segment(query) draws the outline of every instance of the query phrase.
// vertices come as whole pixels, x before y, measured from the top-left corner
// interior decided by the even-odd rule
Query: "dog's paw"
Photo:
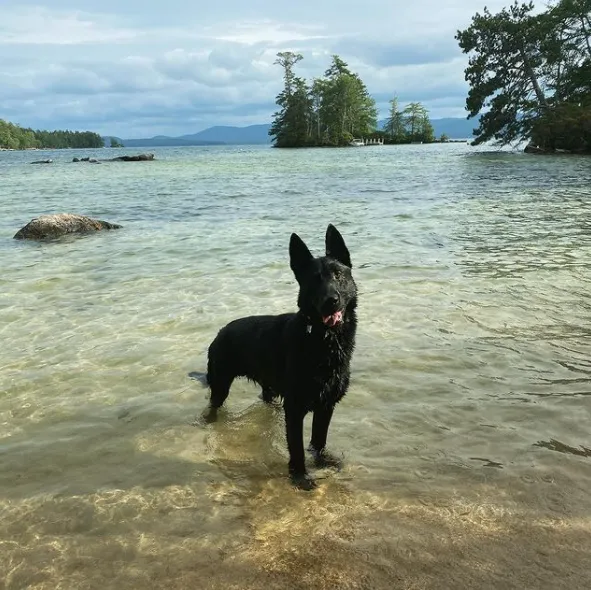
[[[314,463],[317,468],[332,468],[338,470],[342,469],[343,465],[343,459],[325,450],[317,451],[314,447],[310,446],[308,449],[312,454],[314,459]]]
[[[218,417],[218,408],[210,406],[204,410],[201,415],[199,421],[204,424],[211,424],[217,421]]]
[[[301,490],[307,491],[311,491],[317,487],[316,481],[307,474],[292,474],[290,477],[292,484],[297,488]]]

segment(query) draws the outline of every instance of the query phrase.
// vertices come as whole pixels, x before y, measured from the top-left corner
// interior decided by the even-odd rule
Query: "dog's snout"
[[[326,297],[323,307],[328,310],[333,311],[338,309],[340,301],[340,298],[337,292],[336,294],[332,294]]]

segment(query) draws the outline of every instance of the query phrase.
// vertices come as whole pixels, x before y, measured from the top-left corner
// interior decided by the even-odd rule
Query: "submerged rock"
[[[531,142],[529,142],[525,147],[523,151],[528,154],[535,154],[544,153],[544,150],[543,150],[536,145]]]
[[[73,162],[82,162],[97,163],[101,163],[95,158],[86,157],[80,158],[74,157],[72,161]]]
[[[117,229],[122,227],[120,225],[83,216],[73,214],[61,213],[63,214],[43,215],[33,219],[14,235],[14,239],[30,239],[37,240],[51,238],[56,238],[68,234],[80,234],[104,230]]]
[[[145,161],[151,161],[155,159],[154,153],[147,153],[149,154],[128,155],[120,156],[115,158],[104,160],[102,160],[108,162],[111,161],[122,161],[126,162]],[[81,157],[83,158],[74,157],[71,162],[78,162],[101,163],[98,159],[90,157]]]
[[[109,161],[123,161],[127,162],[140,161],[149,161],[154,160],[154,153],[149,153],[147,154],[140,154],[132,156],[127,155],[114,158]]]
[[[44,160],[40,160],[31,162],[31,164],[50,164],[54,161],[51,159],[46,159]]]

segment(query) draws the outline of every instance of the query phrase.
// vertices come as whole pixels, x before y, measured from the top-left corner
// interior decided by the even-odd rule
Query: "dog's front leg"
[[[328,432],[334,409],[334,406],[319,405],[314,410],[311,440],[308,450],[312,453],[317,467],[332,467],[340,469],[342,466],[342,460],[331,454],[326,451],[326,444]]]
[[[286,430],[289,455],[289,471],[292,483],[297,487],[304,490],[310,490],[316,487],[316,482],[306,473],[303,437],[303,425],[305,414],[300,408],[294,407],[286,401],[284,405],[285,412]]]

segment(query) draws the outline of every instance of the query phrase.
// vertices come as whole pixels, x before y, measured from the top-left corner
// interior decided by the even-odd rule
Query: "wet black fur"
[[[303,428],[304,417],[309,412],[313,412],[312,434],[309,448],[319,466],[336,465],[340,462],[325,451],[327,434],[335,405],[343,398],[349,386],[351,357],[354,349],[356,326],[357,289],[351,273],[351,262],[349,253],[341,234],[330,224],[326,233],[326,256],[314,258],[304,243],[296,234],[292,234],[289,247],[291,267],[299,284],[298,312],[273,316],[250,316],[233,321],[222,328],[209,347],[208,356],[207,381],[211,393],[207,419],[215,421],[217,409],[225,402],[234,377],[245,377],[261,385],[263,399],[268,402],[278,396],[283,398],[289,454],[289,471],[295,484],[305,489],[314,488],[314,482],[307,474],[304,455]],[[328,328],[321,319],[338,311],[343,311],[343,322]]]

